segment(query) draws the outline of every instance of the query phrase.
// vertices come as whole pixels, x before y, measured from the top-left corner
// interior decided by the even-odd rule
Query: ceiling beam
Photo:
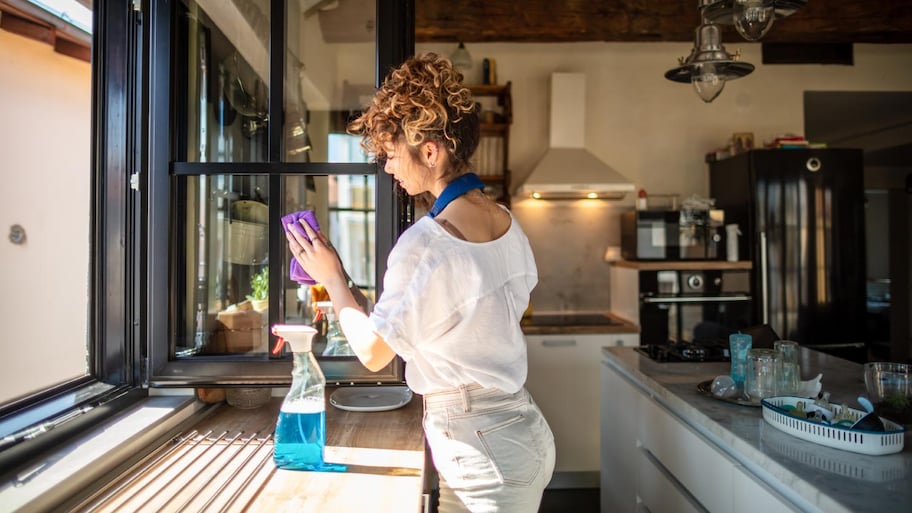
[[[696,0],[568,0],[557,2],[552,0],[495,1],[485,0],[421,0],[416,2],[416,42],[562,42],[607,41],[617,42],[692,41],[695,27],[700,23]],[[845,2],[810,0],[806,6],[791,16],[777,21],[763,41],[801,43],[912,43],[912,3],[907,0],[867,0],[859,2]],[[728,25],[724,30],[726,41],[741,39]]]

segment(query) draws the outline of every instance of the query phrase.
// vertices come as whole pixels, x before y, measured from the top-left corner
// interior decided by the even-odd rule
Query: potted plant
[[[229,306],[217,314],[218,325],[216,329],[212,351],[217,352],[239,353],[252,352],[265,352],[268,341],[268,267],[265,267],[250,277],[250,293],[245,300]]]
[[[251,294],[247,296],[256,311],[260,312],[265,311],[268,307],[268,301],[269,281],[268,274],[269,272],[268,265],[251,277],[250,283],[251,287]]]

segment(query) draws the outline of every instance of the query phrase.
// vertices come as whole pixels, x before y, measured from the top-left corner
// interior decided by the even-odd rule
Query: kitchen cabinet
[[[476,85],[468,86],[477,103],[481,103],[481,136],[478,147],[472,159],[474,170],[486,185],[485,191],[493,198],[509,207],[511,194],[510,188],[511,174],[509,167],[509,146],[510,126],[512,122],[512,110],[511,81],[503,85]]]
[[[555,436],[556,454],[555,476],[548,488],[598,488],[599,456],[599,373],[601,348],[608,346],[638,346],[638,333],[610,333],[588,334],[571,333],[548,335],[526,335],[529,365],[529,371],[526,386],[541,409]]]
[[[630,512],[641,510],[640,504],[652,513],[668,512],[793,511],[799,510],[777,492],[761,482],[738,462],[625,377],[608,365],[603,365],[601,380],[602,391],[601,412],[601,504],[603,510]]]

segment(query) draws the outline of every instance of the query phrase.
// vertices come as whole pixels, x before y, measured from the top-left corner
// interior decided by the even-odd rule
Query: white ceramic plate
[[[407,386],[367,386],[363,387],[350,387],[338,389],[330,395],[330,403],[337,408],[348,411],[365,412],[387,411],[399,408],[407,404],[412,398],[412,391]]]

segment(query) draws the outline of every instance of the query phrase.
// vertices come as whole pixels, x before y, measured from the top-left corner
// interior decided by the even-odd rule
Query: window
[[[110,3],[98,4],[92,14],[94,36],[34,4],[0,2],[0,52],[9,66],[0,67],[5,94],[0,101],[9,122],[5,124],[4,179],[12,193],[0,208],[1,213],[18,219],[9,245],[3,247],[3,283],[19,297],[7,303],[1,316],[6,329],[0,343],[10,344],[2,370],[3,397],[0,401],[0,468],[12,469],[46,446],[46,438],[62,439],[140,398],[135,333],[129,312],[139,292],[130,286],[133,270],[130,264],[136,239],[126,225],[134,214],[129,182],[134,126],[134,97],[127,84],[138,48],[130,4]]]
[[[321,13],[332,5],[265,0],[255,2],[203,0],[192,2],[79,2],[93,6],[91,35],[33,4],[0,1],[0,56],[10,66],[0,66],[4,92],[4,183],[14,191],[0,205],[0,214],[17,218],[2,246],[2,283],[24,293],[4,304],[5,331],[0,340],[9,358],[0,369],[6,395],[0,398],[0,468],[15,469],[56,441],[66,439],[147,395],[139,385],[163,386],[202,383],[287,383],[291,365],[288,359],[247,352],[201,355],[186,312],[218,316],[210,307],[223,271],[198,267],[216,259],[210,250],[231,248],[223,238],[233,217],[262,215],[257,207],[240,201],[266,200],[268,226],[275,227],[282,212],[312,203],[324,209],[328,229],[360,287],[374,291],[393,240],[410,219],[389,178],[368,163],[352,161],[352,141],[343,158],[319,142],[308,149],[308,141],[343,138],[341,127],[369,89],[360,72],[388,69],[412,53],[414,3],[395,0],[370,0],[366,10],[362,0],[341,0],[338,14],[365,16],[356,26],[372,29],[376,44],[342,35],[321,41],[324,23],[332,34],[346,33],[346,24]],[[280,231],[269,228],[265,258],[246,264],[224,259],[217,261],[240,286],[233,297],[250,294],[255,277],[268,267],[268,322],[284,322],[294,315],[299,288],[287,280],[287,257]],[[218,34],[201,37],[214,26],[203,6],[255,21],[256,30],[234,27],[230,46]],[[322,365],[328,376],[351,377],[352,357],[334,357]],[[68,76],[39,79],[28,74],[49,60],[62,65]],[[302,54],[261,52],[289,36]],[[341,94],[321,105],[311,93],[342,83]],[[191,277],[214,276],[200,295]],[[297,81],[296,58],[313,67]],[[262,50],[225,59],[230,48]],[[209,252],[206,259],[188,257],[187,248]],[[211,233],[185,223],[206,219]],[[398,380],[399,367],[381,377]],[[275,255],[279,265],[267,266],[268,255]],[[29,370],[25,378],[12,373],[20,368]],[[205,311],[190,302],[205,299]],[[229,193],[222,198],[204,195],[221,191]],[[223,56],[218,67],[211,55]],[[222,98],[209,94],[217,86]],[[52,429],[50,436],[31,436]]]
[[[149,373],[152,386],[192,386],[204,384],[282,385],[290,380],[290,356],[271,354],[276,341],[267,328],[277,323],[312,324],[324,298],[319,286],[307,287],[290,279],[290,256],[279,218],[298,210],[314,210],[356,285],[370,298],[377,296],[378,282],[405,208],[394,192],[392,179],[367,160],[356,139],[345,134],[346,122],[369,102],[376,85],[380,59],[403,59],[406,51],[380,52],[377,48],[406,46],[404,31],[379,30],[378,17],[402,17],[400,1],[347,0],[327,5],[301,1],[251,1],[181,0],[153,11],[153,48],[169,49],[153,56],[149,181]],[[351,382],[402,381],[402,363],[397,361],[378,373],[369,373],[351,354],[317,354],[328,380]],[[325,321],[315,321],[323,334]]]
[[[0,405],[27,398],[52,387],[90,375],[88,333],[91,216],[91,64],[56,51],[53,46],[32,38],[24,26],[39,27],[43,21],[3,10],[0,37],[0,83],[4,84],[0,102],[5,121],[2,126],[4,199],[0,204],[0,217],[8,234],[0,245],[0,280],[3,284],[5,302],[0,312],[0,323],[4,327],[0,342],[5,357],[0,365]]]

